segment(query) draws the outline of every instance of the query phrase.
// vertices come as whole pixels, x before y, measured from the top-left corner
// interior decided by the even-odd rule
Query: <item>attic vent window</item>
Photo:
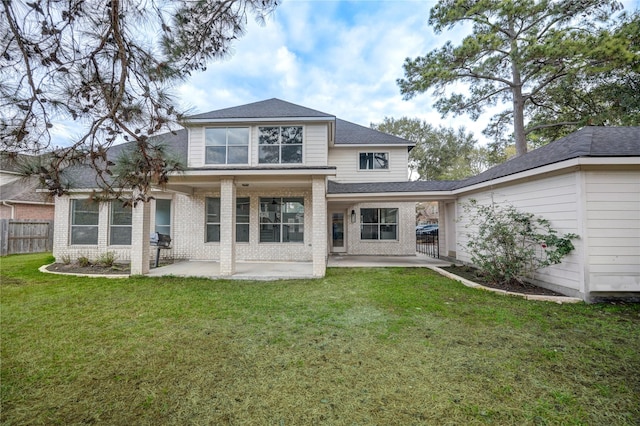
[[[291,164],[302,163],[303,126],[283,126],[281,127],[259,127],[259,163],[264,164]]]
[[[359,170],[385,170],[389,169],[389,152],[364,152],[359,154]]]

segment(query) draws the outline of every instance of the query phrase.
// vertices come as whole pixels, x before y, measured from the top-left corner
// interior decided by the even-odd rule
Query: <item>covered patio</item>
[[[166,276],[199,277],[214,279],[254,280],[265,281],[284,279],[307,279],[314,278],[313,269],[313,262],[256,262],[236,261],[236,273],[231,276],[225,276],[220,273],[220,263],[213,261],[180,261],[172,264],[151,269],[147,275],[154,277]],[[451,263],[419,254],[414,256],[374,256],[342,255],[331,255],[328,259],[327,267],[418,267],[445,266]]]

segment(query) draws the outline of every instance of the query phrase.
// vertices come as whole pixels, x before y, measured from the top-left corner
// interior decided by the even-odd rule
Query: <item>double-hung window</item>
[[[206,197],[206,235],[205,242],[220,242],[220,198],[212,198]]]
[[[75,199],[71,201],[71,244],[80,245],[97,245],[98,240],[99,207],[98,203],[88,199]]]
[[[398,208],[363,208],[361,211],[361,240],[397,240]]]
[[[249,242],[250,209],[250,198],[246,197],[247,198],[236,198],[236,242]]]
[[[156,199],[155,222],[155,232],[162,234],[171,235],[171,200],[165,199]]]
[[[205,128],[205,164],[248,164],[249,131],[249,127],[228,127],[224,128]]]
[[[212,198],[206,197],[206,242],[220,242],[220,198]],[[249,242],[250,205],[250,198],[236,198],[236,242]]]
[[[123,206],[122,202],[118,201],[111,202],[110,227],[110,236],[109,245],[131,245],[132,220],[132,206]]]
[[[284,198],[276,197],[274,198],[260,198],[260,242],[273,243],[277,243],[304,242],[304,198]]]
[[[385,170],[389,169],[389,152],[360,152],[359,155],[359,170]]]
[[[302,163],[303,130],[303,126],[276,126],[272,127],[259,127],[259,163],[268,164],[289,164]]]

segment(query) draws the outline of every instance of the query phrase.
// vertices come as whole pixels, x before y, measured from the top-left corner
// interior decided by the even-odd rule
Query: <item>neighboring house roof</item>
[[[335,141],[337,145],[404,145],[414,147],[415,143],[405,139],[385,133],[340,119],[336,119],[336,132]]]
[[[469,186],[552,164],[580,157],[619,157],[640,156],[640,126],[632,127],[617,127],[587,126],[565,137],[496,166],[480,174],[459,182],[456,189]]]
[[[24,177],[0,186],[0,201],[18,203],[22,202],[27,203],[53,203],[52,198],[45,193],[37,192],[37,190],[41,187],[38,178],[34,177]]]
[[[328,194],[368,193],[405,192],[421,192],[444,191],[452,190],[460,181],[415,181],[393,182],[359,183],[340,183],[328,180]]]
[[[267,118],[301,118],[305,117],[326,118],[329,120],[335,119],[335,116],[322,112],[284,101],[276,98],[266,100],[257,102],[213,111],[186,117],[187,122],[193,119],[198,120],[244,119]]]

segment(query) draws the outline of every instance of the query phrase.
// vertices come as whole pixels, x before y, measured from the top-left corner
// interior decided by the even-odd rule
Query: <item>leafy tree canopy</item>
[[[418,173],[418,180],[453,180],[462,179],[479,173],[488,167],[486,157],[486,148],[476,146],[477,142],[471,133],[467,133],[464,127],[457,129],[442,127],[437,128],[428,123],[417,118],[410,118],[404,117],[397,119],[386,117],[382,123],[370,125],[374,129],[401,137],[416,143],[409,155],[409,168]]]
[[[52,193],[60,195],[66,191],[62,170],[70,165],[88,163],[98,174],[98,184],[111,193],[110,179],[112,163],[107,160],[106,151],[113,144],[123,140],[135,141],[139,157],[135,163],[142,180],[166,176],[177,165],[163,160],[164,150],[150,143],[150,136],[170,128],[182,117],[168,91],[171,84],[195,71],[204,70],[209,62],[229,55],[233,40],[243,35],[248,17],[253,16],[260,20],[277,6],[277,0],[236,0],[166,1],[118,0],[87,2],[83,0],[34,0],[30,2],[3,0],[0,12],[0,131],[3,152],[51,153],[36,170],[42,181]],[[52,146],[52,130],[55,124],[71,120],[82,130],[67,148]],[[147,197],[143,190],[140,199]]]
[[[404,65],[405,78],[397,80],[405,99],[430,90],[438,98],[435,105],[443,115],[468,113],[475,120],[486,108],[502,103],[510,104],[510,108],[494,116],[485,133],[499,145],[515,141],[517,155],[527,151],[527,134],[546,141],[554,135],[548,129],[561,126],[577,126],[588,124],[609,124],[638,123],[638,101],[637,88],[640,54],[638,39],[638,15],[619,15],[617,20],[612,19],[623,6],[614,0],[442,0],[430,12],[429,23],[437,33],[464,24],[472,25],[472,33],[457,46],[450,42],[441,47],[414,59],[407,58]],[[617,102],[611,98],[611,90],[623,92],[625,97],[612,109],[608,108]],[[463,94],[449,91],[461,82],[469,89]]]

